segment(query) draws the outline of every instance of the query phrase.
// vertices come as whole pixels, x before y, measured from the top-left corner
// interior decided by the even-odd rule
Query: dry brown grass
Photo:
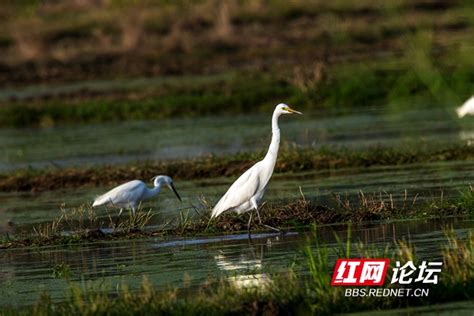
[[[314,65],[302,66],[295,66],[293,70],[292,83],[302,91],[307,92],[317,88],[319,84],[323,82],[326,78],[328,76],[327,69],[324,62],[320,61],[313,64]]]
[[[247,232],[248,214],[238,215],[232,212],[225,213],[217,218],[210,221],[212,206],[203,196],[200,203],[180,212],[176,217],[157,230],[144,230],[152,217],[151,210],[138,209],[135,215],[130,212],[129,217],[122,220],[119,226],[115,228],[115,222],[111,218],[108,224],[99,222],[92,208],[86,205],[68,210],[64,206],[58,218],[50,223],[38,225],[34,230],[35,236],[24,234],[13,238],[6,236],[0,240],[0,249],[27,246],[34,244],[39,245],[74,243],[95,240],[111,240],[119,238],[142,238],[154,236],[191,236],[243,232]],[[324,204],[306,199],[304,195],[295,200],[274,204],[264,203],[259,209],[263,224],[270,225],[284,230],[307,230],[315,225],[341,223],[351,223],[399,219],[400,218],[436,218],[450,216],[464,216],[472,214],[472,210],[466,210],[466,205],[472,204],[472,196],[459,202],[445,202],[441,197],[431,201],[414,204],[417,195],[406,195],[406,199],[396,203],[389,193],[360,193],[356,199],[334,195],[334,200]],[[445,251],[452,254],[450,264],[455,270],[457,262],[463,262],[474,253],[472,245],[474,239],[470,236],[472,242],[466,246],[455,241]],[[398,256],[411,260],[415,259],[411,244],[403,241],[397,244],[399,251]],[[262,227],[254,215],[251,231],[264,231],[268,228]],[[112,227],[112,234],[104,234],[99,228]]]
[[[39,237],[43,239],[48,239],[52,237],[53,236],[58,236],[62,231],[63,216],[62,214],[59,218],[47,223],[41,224],[33,228],[34,233]]]
[[[153,215],[151,210],[143,210],[140,205],[135,213],[130,210],[124,212],[123,216],[118,221],[113,219],[109,213],[109,222],[102,222],[97,215],[96,210],[86,203],[77,207],[67,208],[65,204],[62,204],[59,211],[60,214],[58,218],[46,223],[33,227],[33,232],[40,239],[37,241],[46,242],[49,240],[60,240],[62,236],[69,238],[90,238],[101,237],[105,236],[101,229],[110,228],[116,233],[121,235],[131,233],[135,231],[143,229],[152,219]]]

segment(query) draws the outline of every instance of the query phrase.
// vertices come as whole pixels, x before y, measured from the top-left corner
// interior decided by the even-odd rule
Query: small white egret
[[[463,105],[456,109],[457,114],[460,119],[466,115],[474,115],[474,94],[471,98],[466,101]]]
[[[301,115],[302,113],[292,109],[287,105],[282,103],[277,105],[273,113],[272,120],[272,139],[267,153],[263,160],[258,162],[238,178],[231,186],[225,194],[219,201],[212,210],[211,219],[212,219],[227,211],[233,211],[239,214],[255,209],[260,223],[263,226],[280,232],[280,230],[262,223],[258,210],[258,206],[261,201],[273,172],[276,162],[279,148],[280,138],[280,130],[278,124],[279,115],[296,113]],[[248,229],[250,234],[250,228],[252,217],[251,212],[248,224]]]
[[[134,214],[137,207],[140,202],[151,198],[159,193],[163,184],[168,186],[170,190],[172,190],[181,202],[181,198],[175,188],[172,179],[168,176],[164,175],[160,175],[152,178],[154,181],[154,188],[148,188],[144,182],[140,180],[133,180],[116,187],[104,194],[96,198],[92,206],[94,207],[103,206],[103,205],[120,208],[119,217],[122,214],[123,208],[131,208]]]

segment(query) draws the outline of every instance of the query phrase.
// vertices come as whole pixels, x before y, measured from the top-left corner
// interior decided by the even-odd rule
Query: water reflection
[[[474,131],[462,131],[459,133],[459,137],[461,141],[465,143],[469,146],[473,146],[474,144]]]
[[[264,253],[271,251],[272,246],[280,241],[280,235],[272,234],[265,237],[258,233],[252,240],[248,239],[247,247],[241,249],[236,253],[230,249],[220,250],[214,257],[217,267],[226,277],[230,284],[239,290],[251,290],[266,291],[272,284],[272,280],[269,274],[266,273],[262,262]],[[298,235],[293,233],[290,235],[295,237]]]
[[[131,289],[137,289],[140,285],[143,275],[147,275],[150,281],[156,288],[182,287],[185,272],[192,281],[190,286],[198,286],[213,276],[217,279],[222,276],[226,278],[238,289],[267,289],[272,282],[269,276],[285,270],[295,262],[304,262],[301,249],[307,242],[309,233],[290,233],[285,235],[271,234],[253,234],[252,242],[248,240],[247,234],[173,240],[158,239],[109,241],[65,247],[41,247],[1,250],[0,262],[0,306],[14,302],[19,305],[29,304],[45,290],[51,291],[54,299],[61,300],[67,293],[68,284],[65,279],[56,278],[52,270],[62,263],[69,268],[71,280],[89,280],[100,283],[111,284],[111,291],[122,282],[126,282]],[[436,220],[402,221],[387,223],[378,223],[351,225],[351,239],[383,250],[387,245],[392,248],[395,241],[403,239],[412,243],[416,248],[418,258],[439,258],[441,247],[445,241],[443,229],[452,226],[460,237],[464,237],[474,229],[474,219],[462,218],[451,218]],[[336,233],[344,240],[347,235],[348,224],[317,227],[317,233],[320,240],[319,247],[331,249],[337,248]],[[302,264],[295,267],[295,273],[306,274],[305,266]],[[332,255],[329,262],[335,262],[336,257]]]
[[[254,248],[251,246],[252,251],[249,253],[241,253],[239,257],[234,258],[230,256],[227,257],[221,253],[214,256],[218,269],[228,275],[227,279],[231,285],[240,290],[264,290],[271,285],[271,279],[269,275],[262,271],[262,264],[263,246],[258,246]],[[259,251],[259,257],[257,257],[255,250]]]

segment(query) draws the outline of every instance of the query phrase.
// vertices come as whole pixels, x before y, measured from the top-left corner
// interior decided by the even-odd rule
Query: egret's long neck
[[[272,120],[272,137],[270,145],[267,153],[264,159],[265,160],[269,160],[274,164],[275,164],[278,154],[279,147],[280,141],[280,130],[278,124],[279,113],[275,112],[273,113]]]
[[[148,199],[154,196],[160,192],[161,188],[161,183],[159,183],[153,188],[147,188],[145,195],[143,199]]]

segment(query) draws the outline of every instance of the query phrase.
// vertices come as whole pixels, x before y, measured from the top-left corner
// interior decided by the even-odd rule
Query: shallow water
[[[272,273],[278,273],[294,263],[297,273],[306,274],[301,248],[306,242],[307,238],[306,234],[297,232],[284,235],[272,234],[254,234],[251,242],[246,235],[230,235],[205,238],[174,239],[151,238],[144,240],[124,240],[112,242],[98,242],[67,247],[46,247],[3,250],[0,259],[0,307],[9,304],[20,305],[29,304],[34,301],[42,291],[48,290],[54,298],[59,300],[69,293],[63,290],[69,286],[64,278],[55,278],[53,272],[55,266],[62,263],[68,265],[72,281],[92,280],[95,287],[103,286],[113,292],[118,284],[125,283],[132,289],[137,289],[145,274],[158,289],[164,289],[169,285],[177,287],[197,286],[210,278],[226,277],[237,286],[244,287],[264,283]],[[440,256],[440,247],[445,241],[443,229],[447,227],[453,227],[459,236],[464,237],[474,229],[474,220],[452,218],[441,220],[425,220],[353,225],[351,229],[351,241],[360,241],[382,248],[393,245],[393,241],[403,239],[411,241],[415,246],[420,257],[432,260]],[[342,239],[347,235],[347,225],[320,226],[318,233],[321,240],[319,247],[335,248],[337,244],[333,235],[337,232]],[[334,262],[335,258],[332,254],[329,262]]]
[[[197,157],[212,154],[225,154],[245,151],[266,150],[270,137],[270,122],[269,115],[247,115],[234,117],[215,117],[153,121],[144,121],[52,128],[0,129],[0,172],[22,168],[58,168],[69,166],[122,163],[139,160],[158,160]],[[306,113],[302,116],[281,117],[282,141],[308,147],[333,146],[343,146],[357,149],[375,145],[392,146],[408,145],[415,146],[422,144],[429,146],[438,146],[445,144],[473,142],[474,136],[474,126],[472,117],[461,120],[453,117],[453,113],[442,109],[416,110],[399,113],[392,113],[384,110],[364,109],[345,116],[324,116],[314,113]]]
[[[331,205],[334,201],[333,194],[338,193],[345,197],[353,198],[362,190],[365,194],[381,192],[387,201],[390,193],[395,204],[401,207],[404,203],[410,206],[416,197],[417,204],[429,200],[450,199],[458,195],[460,190],[466,190],[474,181],[474,161],[453,161],[448,162],[416,164],[407,166],[390,166],[350,169],[282,174],[275,174],[264,197],[265,201],[282,203],[286,200],[294,200],[301,197],[301,191],[307,199],[316,199],[318,203]],[[73,189],[39,193],[19,192],[0,193],[2,204],[0,208],[0,231],[16,231],[31,230],[33,225],[56,219],[59,215],[60,205],[67,200],[66,208],[70,209],[93,201],[94,197],[111,188],[105,187]],[[190,181],[179,181],[174,184],[184,200],[181,204],[170,190],[164,189],[157,198],[143,204],[144,209],[151,208],[155,214],[150,225],[160,225],[176,218],[180,212],[195,214],[191,206],[202,207],[201,196],[213,205],[236,178],[215,178]],[[115,217],[118,211],[99,208],[97,212],[103,222],[108,224],[108,215]],[[7,225],[9,221],[15,223],[15,228]],[[405,199],[405,189],[408,195]]]

